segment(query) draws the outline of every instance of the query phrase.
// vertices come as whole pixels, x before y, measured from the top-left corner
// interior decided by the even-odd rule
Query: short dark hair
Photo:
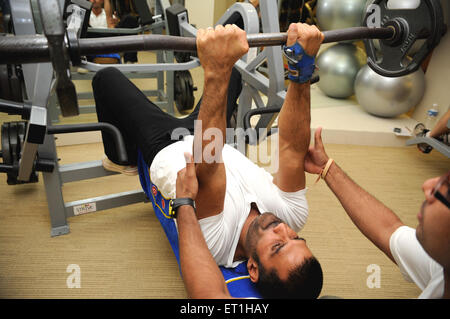
[[[256,285],[263,298],[272,299],[317,299],[322,289],[323,281],[323,274],[321,266],[316,257],[306,258],[304,262],[292,270],[290,272],[287,281],[282,281],[279,277],[276,269],[268,270],[259,262],[259,258],[255,258],[259,268],[259,279]]]

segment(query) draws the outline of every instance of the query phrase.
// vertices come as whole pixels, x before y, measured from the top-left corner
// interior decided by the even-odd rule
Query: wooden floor
[[[111,210],[69,218],[70,234],[51,238],[49,216],[42,179],[37,184],[6,186],[6,174],[0,174],[1,211],[0,216],[0,298],[184,298],[186,295],[175,258],[149,203],[137,204]],[[416,286],[403,280],[396,266],[366,239],[360,233],[351,222],[335,197],[322,181],[314,185],[315,176],[308,175],[307,180],[310,217],[302,233],[314,253],[321,263],[324,271],[324,283],[322,295],[332,295],[344,298],[416,298],[420,292]],[[450,166],[450,160],[435,151],[425,156],[413,148],[391,148],[338,145],[326,145],[327,151],[352,178],[395,211],[405,224],[415,227],[418,210],[424,198],[420,187],[425,179],[443,174]],[[112,176],[90,180],[65,184],[63,190],[65,202],[140,188],[138,177]],[[59,147],[58,154],[62,164],[100,159],[103,153],[102,144],[83,145]],[[367,266],[377,264],[381,269],[381,287],[370,289],[366,283],[368,277]],[[70,274],[66,270],[72,263],[80,267],[81,288],[68,289],[67,282]]]

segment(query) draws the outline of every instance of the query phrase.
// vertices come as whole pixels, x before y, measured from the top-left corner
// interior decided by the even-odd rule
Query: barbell
[[[79,114],[75,87],[70,79],[69,62],[75,65],[79,64],[82,56],[118,52],[162,50],[169,50],[187,52],[193,52],[197,51],[195,38],[165,35],[136,35],[100,38],[78,39],[75,32],[70,30],[66,31],[59,13],[57,0],[39,1],[45,36],[41,35],[5,37],[0,37],[0,64],[16,64],[52,62],[56,76],[56,90],[63,116],[73,116]],[[373,11],[368,10],[363,25],[369,25],[369,21],[378,20],[380,26],[370,27],[356,27],[338,30],[324,31],[324,43],[363,39],[365,43],[369,66],[378,73],[384,76],[395,77],[405,75],[416,71],[427,56],[439,43],[442,36],[447,30],[443,17],[441,5],[439,0],[422,0],[418,8],[414,9],[397,10],[389,9],[387,5],[388,0],[375,0],[369,8],[374,8]],[[285,45],[287,38],[287,33],[269,33],[265,34],[247,34],[249,47],[275,46]],[[409,50],[418,39],[426,39],[419,50],[412,58],[407,56]],[[380,40],[380,51],[375,48],[374,39]]]
[[[96,38],[80,38],[72,37],[71,31],[68,31],[67,42],[67,46],[72,62],[78,64],[79,57],[97,54],[103,54],[117,52],[149,51],[156,50],[168,50],[188,52],[196,52],[196,38],[166,35],[149,34]],[[0,38],[0,62],[3,64],[19,64],[52,62],[50,50],[51,45],[45,36],[41,35],[35,35],[31,36],[24,36],[4,37]],[[389,39],[393,37],[396,31],[392,28],[384,28],[354,27],[345,29],[328,31],[323,31],[325,38],[323,43],[328,43],[347,40],[370,39]],[[287,33],[263,33],[259,34],[251,34],[247,35],[249,47],[276,46],[285,44],[287,39]]]

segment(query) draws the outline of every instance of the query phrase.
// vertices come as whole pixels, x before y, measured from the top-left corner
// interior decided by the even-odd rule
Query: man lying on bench
[[[117,69],[109,68],[98,72],[93,80],[93,87],[99,121],[113,124],[121,131],[126,143],[130,166],[136,165],[139,149],[150,170],[151,180],[166,198],[179,198],[176,189],[177,174],[186,167],[185,152],[193,154],[198,185],[198,191],[195,201],[195,212],[197,220],[210,254],[187,264],[186,259],[181,258],[181,267],[188,294],[194,298],[220,298],[230,296],[222,281],[220,285],[212,277],[210,282],[207,276],[216,272],[217,266],[234,267],[245,260],[251,281],[256,283],[262,296],[270,298],[315,298],[319,296],[323,282],[321,266],[306,245],[306,241],[297,234],[304,226],[308,213],[306,197],[304,163],[310,140],[310,87],[309,80],[314,70],[314,58],[323,40],[323,35],[316,27],[302,24],[292,24],[289,29],[286,52],[290,57],[291,80],[283,107],[278,118],[279,167],[274,177],[256,165],[238,151],[225,143],[225,136],[227,121],[227,96],[234,63],[249,50],[245,32],[233,25],[221,26],[198,31],[197,36],[198,55],[204,71],[204,91],[200,107],[186,118],[178,119],[166,114],[153,104],[125,77]],[[119,163],[115,158],[115,146],[107,136],[103,135],[107,163],[112,167]],[[179,132],[184,130],[190,134],[180,137]],[[180,254],[183,246],[183,236],[180,236]],[[217,265],[211,265],[211,260]]]

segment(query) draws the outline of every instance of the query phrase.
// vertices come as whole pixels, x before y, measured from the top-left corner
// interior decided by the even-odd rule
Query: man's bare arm
[[[308,150],[310,139],[310,86],[309,82],[302,84],[291,82],[289,86],[283,106],[278,117],[279,135],[279,169],[275,177],[274,182],[282,191],[291,192],[297,191],[305,187],[304,160]],[[303,48],[308,55],[315,56],[317,53],[323,40],[323,35],[316,27],[298,23],[300,24],[291,24],[288,31],[288,37],[287,46],[291,46],[297,41],[301,44]]]
[[[199,189],[197,211],[197,215],[199,219],[220,213],[223,209],[225,195],[226,181],[225,167],[222,158],[222,151],[226,136],[226,118],[227,90],[232,68],[237,60],[249,50],[245,32],[234,25],[218,26],[214,29],[198,30],[197,39],[198,56],[204,71],[204,91],[201,106],[197,120],[197,126],[195,131],[193,153],[196,164],[196,170],[199,183]]]
[[[208,248],[199,225],[195,211],[192,206],[182,206],[178,208],[177,221],[179,240],[180,263],[183,280],[188,294],[190,298],[229,298],[230,296],[223,276]],[[198,192],[198,184],[195,167],[192,156],[186,153],[185,155],[186,163],[186,168],[177,173],[176,192],[178,197],[196,199]]]
[[[352,221],[364,235],[389,257],[394,262],[390,249],[390,238],[394,231],[403,224],[395,213],[353,181],[334,161],[331,165],[325,178],[326,183],[336,196]],[[319,174],[329,160],[323,145],[321,135],[321,128],[318,128],[315,133],[314,146],[310,148],[305,160],[305,168],[307,172],[314,174]]]
[[[213,298],[231,298],[223,276],[220,270],[212,256],[207,246],[198,222],[196,214],[193,208],[189,206],[181,206],[178,210],[177,222],[179,235],[180,263],[183,280],[189,297],[202,299]]]

